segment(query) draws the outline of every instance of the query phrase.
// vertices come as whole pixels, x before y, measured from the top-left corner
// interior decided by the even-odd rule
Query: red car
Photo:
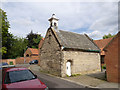
[[[16,67],[12,68],[7,68],[3,69],[3,73],[2,71],[3,75],[2,86],[2,89],[17,88],[30,88],[28,89],[33,88],[38,88],[44,90],[48,90],[48,87],[37,78],[37,75],[34,75],[30,70],[26,68],[21,68]]]

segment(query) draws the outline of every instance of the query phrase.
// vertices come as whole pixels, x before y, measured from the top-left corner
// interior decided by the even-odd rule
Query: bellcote
[[[50,19],[49,18],[50,23],[50,27],[54,28],[55,30],[58,29],[58,20],[60,20],[56,18],[54,13]]]

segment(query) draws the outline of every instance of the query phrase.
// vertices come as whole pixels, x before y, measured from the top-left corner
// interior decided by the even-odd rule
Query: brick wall
[[[120,51],[120,34],[118,37],[113,40],[107,48],[105,53],[106,53],[105,57],[106,65],[107,79],[108,81],[113,82],[119,82],[120,84],[120,57],[117,56],[120,56],[119,54],[120,52],[117,51]]]
[[[16,58],[16,64],[24,64],[24,60],[25,58],[25,63],[28,63],[33,60],[38,60],[38,57],[33,57],[35,56],[31,57],[27,57],[23,58],[25,57],[20,57]]]
[[[23,64],[24,62],[24,57],[20,57],[16,58],[16,64]]]
[[[14,59],[2,59],[2,62],[6,62],[6,63],[10,64],[10,62],[12,62],[14,66],[15,64],[16,66],[16,60]]]

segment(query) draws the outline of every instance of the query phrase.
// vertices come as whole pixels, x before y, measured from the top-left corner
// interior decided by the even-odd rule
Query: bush
[[[106,65],[105,63],[102,67],[102,69],[106,69]]]
[[[71,77],[80,76],[82,74],[72,74]]]

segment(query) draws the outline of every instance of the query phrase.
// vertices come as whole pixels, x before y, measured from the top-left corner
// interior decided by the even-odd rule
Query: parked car
[[[15,65],[9,65],[9,64],[5,62],[1,62],[3,63],[0,63],[0,69],[5,68],[11,67],[15,67]]]
[[[11,88],[23,88],[21,89],[26,88],[39,88],[41,90],[41,89],[44,90],[48,90],[48,87],[36,77],[38,76],[34,74],[33,75],[32,71],[28,70],[30,69],[24,68],[15,67],[11,68],[7,68],[3,69],[3,73],[2,71],[3,75],[2,80],[2,88],[6,90],[6,89]]]
[[[38,60],[33,60],[28,63],[30,64],[38,64]]]
[[[4,62],[2,62],[2,66],[8,65],[8,63]]]

